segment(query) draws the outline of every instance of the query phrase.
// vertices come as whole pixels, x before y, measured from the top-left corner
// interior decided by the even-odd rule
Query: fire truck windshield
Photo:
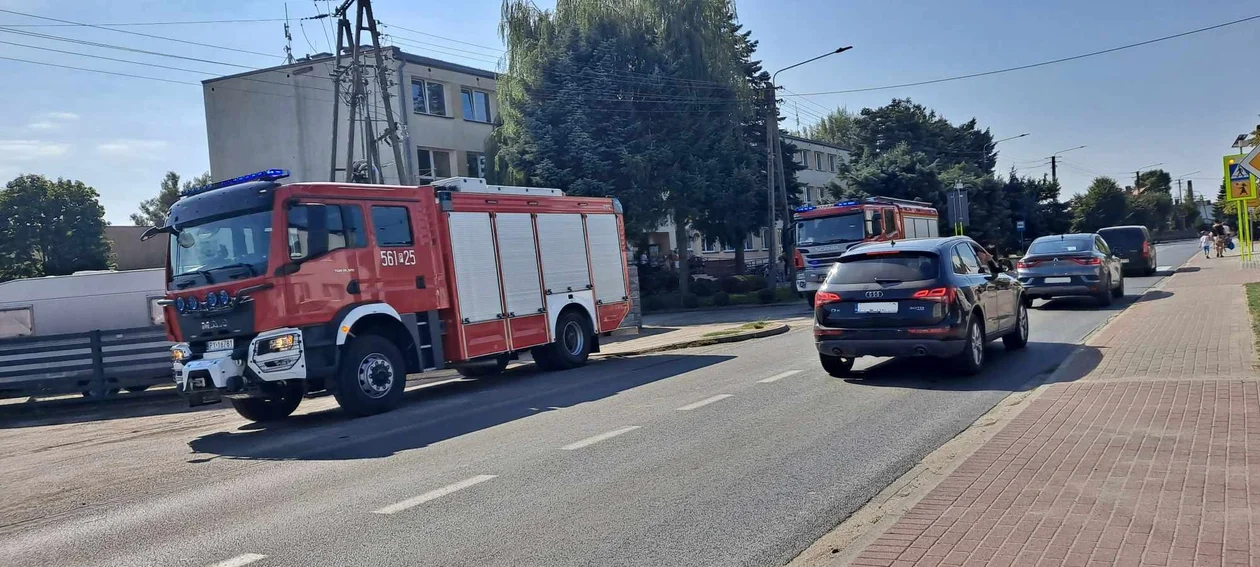
[[[269,209],[226,217],[219,217],[206,222],[179,226],[179,233],[171,238],[170,257],[172,280],[170,284],[172,289],[208,284],[262,274],[266,270],[272,214]]]
[[[865,235],[864,218],[861,211],[837,216],[818,218],[804,220],[797,223],[797,244],[801,246],[829,244],[834,243],[862,241]]]

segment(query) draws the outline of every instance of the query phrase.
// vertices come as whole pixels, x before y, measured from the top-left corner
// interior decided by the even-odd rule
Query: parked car
[[[1120,258],[1126,272],[1150,276],[1154,275],[1157,270],[1157,250],[1155,246],[1158,242],[1153,239],[1147,227],[1138,225],[1110,227],[1101,229],[1097,232],[1104,240],[1111,250],[1112,254]]]
[[[1004,271],[982,247],[966,236],[864,244],[841,255],[815,297],[815,342],[824,370],[836,377],[848,375],[857,356],[929,356],[953,359],[962,374],[975,374],[984,364],[986,343],[1001,338],[1008,349],[1024,348],[1029,337],[1029,324],[1023,286]]]
[[[1024,287],[1029,302],[1037,298],[1045,299],[1068,296],[1090,296],[1096,298],[1100,305],[1107,306],[1115,299],[1124,296],[1124,281],[1121,259],[1113,254],[1105,240],[1096,233],[1043,236],[1033,241],[1026,254],[1017,264],[1017,277]]]

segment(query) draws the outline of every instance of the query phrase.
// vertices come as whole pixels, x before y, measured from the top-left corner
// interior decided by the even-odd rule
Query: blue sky
[[[1029,136],[999,145],[1001,173],[1015,165],[1028,174],[1049,173],[1041,158],[1068,147],[1089,146],[1063,155],[1059,176],[1067,194],[1082,191],[1097,173],[1130,182],[1135,168],[1160,162],[1174,177],[1192,172],[1197,191],[1216,195],[1221,157],[1237,134],[1260,123],[1260,22],[1251,22],[1140,48],[1047,67],[949,83],[872,92],[787,98],[788,128],[808,124],[827,109],[844,106],[852,110],[885,104],[893,97],[911,97],[956,122],[975,117],[999,139],[1028,132]],[[740,19],[761,43],[760,56],[768,69],[776,69],[847,44],[854,50],[781,74],[779,84],[796,94],[890,85],[989,70],[1098,50],[1260,14],[1260,7],[1243,2],[1154,0],[1065,1],[1036,3],[989,0],[869,0],[849,2],[791,0],[746,0],[738,3]],[[26,172],[79,179],[100,189],[108,220],[123,225],[140,200],[152,196],[166,169],[188,177],[208,169],[201,88],[0,60],[0,106],[0,179]],[[123,29],[275,55],[267,57],[76,27],[19,28],[29,31],[254,67],[281,63],[284,43],[281,22],[130,27]],[[0,0],[0,8],[89,23],[283,18],[284,2],[274,0],[93,2],[70,0]],[[375,0],[378,20],[474,44],[501,47],[497,32],[500,5],[498,1],[417,2]],[[239,67],[179,60],[76,45],[0,32],[0,41],[67,50],[203,71],[192,73],[84,58],[0,43],[0,56],[191,82],[240,71]],[[395,30],[415,53],[493,69],[499,53],[438,38]],[[295,19],[324,9],[326,1],[289,1],[296,56],[311,51],[302,29],[317,50],[327,50],[326,30],[315,21],[298,26]],[[0,25],[48,23],[0,12]]]

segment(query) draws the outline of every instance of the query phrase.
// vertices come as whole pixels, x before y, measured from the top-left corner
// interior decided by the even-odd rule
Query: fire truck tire
[[[556,323],[556,341],[544,347],[547,352],[544,358],[549,361],[542,365],[543,369],[552,369],[561,370],[574,368],[582,366],[586,363],[592,349],[592,335],[591,326],[586,316],[576,311],[568,311],[561,314]]]
[[[546,371],[551,371],[561,369],[552,358],[551,353],[553,344],[548,344],[530,349],[531,356],[534,361],[535,365],[539,370]]]
[[[294,412],[299,405],[305,392],[304,384],[300,381],[290,381],[281,385],[274,395],[264,398],[229,399],[231,404],[238,414],[251,421],[258,422],[278,421],[286,418]]]
[[[342,410],[356,417],[376,414],[391,410],[402,402],[406,380],[406,368],[399,350],[391,341],[378,335],[366,334],[355,338],[347,346],[336,378],[338,382],[335,397]]]

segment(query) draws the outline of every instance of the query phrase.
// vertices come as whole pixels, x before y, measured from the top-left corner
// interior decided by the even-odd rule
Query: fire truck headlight
[[[191,358],[191,349],[185,344],[181,343],[176,345],[171,348],[171,357],[174,363],[183,363]]]

